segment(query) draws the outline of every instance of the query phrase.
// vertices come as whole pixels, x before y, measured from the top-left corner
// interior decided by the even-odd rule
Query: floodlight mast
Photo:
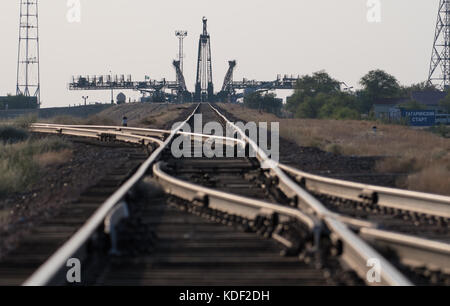
[[[428,85],[433,86],[441,90],[447,90],[450,85],[450,0],[440,0],[436,27],[429,73],[428,81]]]

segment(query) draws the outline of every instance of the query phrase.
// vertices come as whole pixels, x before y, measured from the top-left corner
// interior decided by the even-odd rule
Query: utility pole
[[[87,104],[87,102],[86,102],[89,97],[87,96],[82,96],[83,101],[84,99],[84,103],[85,107]]]
[[[110,71],[110,78],[111,94],[111,104],[114,104],[114,100],[113,85],[113,80],[112,71]]]
[[[446,90],[450,85],[450,0],[440,0],[436,27],[429,73],[428,82],[429,85],[433,85],[440,90]]]
[[[40,84],[39,49],[38,7],[38,0],[20,0],[19,40],[18,51],[17,74],[17,78],[16,95],[22,95],[28,97],[36,97],[37,106],[40,107]]]

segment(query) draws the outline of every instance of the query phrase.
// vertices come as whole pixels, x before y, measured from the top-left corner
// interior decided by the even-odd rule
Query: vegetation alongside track
[[[71,159],[72,155],[71,143],[57,137],[34,138],[27,131],[30,124],[38,119],[34,116],[25,116],[14,120],[0,121],[0,198],[21,191],[26,193],[41,176],[47,166],[61,164]],[[140,103],[115,106],[95,115],[85,118],[80,118],[68,116],[58,116],[44,121],[48,123],[76,125],[103,125],[120,126],[123,115],[129,117],[129,126],[163,128],[169,128],[187,110],[192,106],[191,104],[181,105],[155,104],[146,104]]]
[[[353,120],[305,119],[281,119],[272,114],[259,112],[236,104],[218,104],[224,109],[236,117],[246,121],[263,122],[280,122],[280,136],[304,147],[316,147],[336,154],[362,156],[379,156],[385,158],[378,162],[377,168],[379,172],[402,173],[409,173],[408,178],[398,181],[398,187],[407,189],[433,193],[450,194],[448,187],[450,183],[450,140],[426,131],[412,129],[405,126],[382,124],[377,124],[377,132],[373,131],[374,122]]]
[[[27,191],[39,178],[46,166],[57,163],[61,163],[69,159],[71,155],[71,144],[58,137],[32,138],[24,127],[30,119],[24,118],[19,119],[0,125],[0,198],[19,191]]]
[[[120,126],[122,122],[122,119],[125,115],[128,119],[128,125],[132,127],[160,128],[171,129],[172,122],[182,115],[182,113],[190,108],[193,104],[185,104],[181,105],[160,103],[129,103],[131,104],[126,104],[114,106],[87,118],[80,118],[68,116],[59,116],[46,120],[40,120],[43,122],[47,123],[73,125],[95,125]]]
[[[310,75],[302,76],[298,81],[293,95],[287,99],[287,103],[286,108],[297,118],[324,119],[359,119],[364,116],[374,118],[373,107],[377,102],[387,99],[395,99],[402,98],[406,101],[400,106],[405,109],[426,109],[427,107],[414,100],[410,97],[412,92],[417,91],[436,91],[437,89],[429,85],[425,82],[408,86],[402,86],[396,78],[383,70],[372,70],[362,77],[359,83],[362,89],[354,91],[350,87],[341,91],[341,87],[344,83],[331,77],[326,71],[319,71]],[[450,98],[446,98],[440,102],[442,109],[448,109]]]

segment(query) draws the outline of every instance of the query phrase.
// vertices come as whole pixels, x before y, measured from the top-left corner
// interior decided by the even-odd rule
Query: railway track
[[[168,131],[110,127],[38,125],[32,127],[37,132],[65,134],[136,143],[150,146],[153,153],[134,175],[100,206],[83,226],[26,281],[25,285],[63,284],[67,260],[75,256],[83,261],[84,284],[234,285],[382,284],[389,285],[434,284],[448,284],[450,250],[448,242],[448,214],[450,202],[449,198],[367,186],[313,176],[282,165],[261,170],[261,165],[269,160],[264,152],[258,151],[256,158],[174,158],[169,148],[177,135],[191,137],[193,141],[211,141],[214,137],[180,132],[180,128]],[[225,125],[227,120],[218,110],[207,104],[201,104],[185,123],[192,126],[194,113],[202,113],[204,122],[217,121]],[[370,269],[366,264],[374,258],[380,265],[380,280],[372,283],[366,276]],[[258,147],[244,133],[236,129],[241,138],[233,141],[233,146]],[[404,219],[403,212],[420,218],[418,222]],[[391,210],[401,213],[402,218],[391,217]]]
[[[114,149],[120,146],[129,149],[123,153],[127,155],[127,161],[118,165],[112,169],[105,169],[106,175],[94,185],[84,191],[75,202],[72,202],[65,207],[63,211],[51,219],[39,225],[33,229],[14,251],[1,260],[0,265],[0,286],[9,285],[20,285],[61,246],[77,231],[102,204],[133,172],[148,156],[147,152],[136,146],[127,146],[119,144],[109,146]]]
[[[371,223],[355,229],[361,237],[368,241],[397,267],[417,283],[423,284],[438,283],[450,284],[449,274],[450,270],[450,239],[450,198],[448,197],[360,184],[313,175],[292,168],[283,164],[278,167],[302,188],[319,199],[325,208],[338,215]],[[219,115],[226,121],[228,120],[216,110]],[[310,205],[303,205],[304,210]],[[319,214],[323,213],[313,208]]]

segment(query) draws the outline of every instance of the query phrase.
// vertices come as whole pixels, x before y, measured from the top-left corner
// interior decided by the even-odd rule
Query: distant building
[[[434,110],[437,112],[443,111],[439,104],[440,104],[441,99],[442,100],[447,96],[447,92],[435,91],[425,91],[421,92],[412,92],[411,97],[411,99],[416,101],[428,107],[426,108],[430,110]]]
[[[389,98],[387,99],[382,99],[376,102],[373,106],[373,111],[375,115],[376,118],[394,119],[391,114],[392,113],[394,109],[398,109],[398,106],[411,100],[410,98]]]
[[[398,115],[398,110],[400,105],[407,102],[412,101],[416,101],[421,104],[425,106],[427,110],[432,110],[438,113],[443,111],[439,104],[441,100],[447,96],[447,92],[435,91],[421,91],[419,92],[412,92],[409,97],[398,98],[384,99],[376,102],[373,106],[373,110],[376,118],[380,118],[393,119],[393,112],[395,113],[394,117]]]
[[[0,110],[7,110],[28,109],[37,109],[38,107],[37,98],[35,97],[17,96],[0,96]]]

